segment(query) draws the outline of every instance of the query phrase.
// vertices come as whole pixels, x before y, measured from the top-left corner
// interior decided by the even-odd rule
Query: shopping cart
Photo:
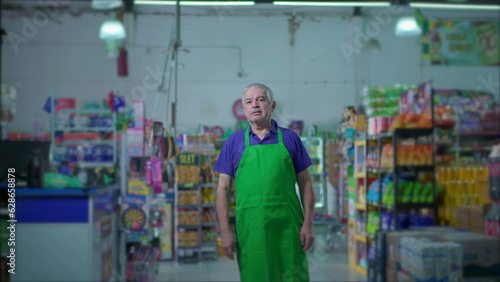
[[[315,214],[313,220],[314,226],[314,230],[316,237],[315,243],[309,251],[313,253],[316,248],[316,246],[323,247],[325,252],[329,253],[335,250],[340,246],[341,246],[343,241],[342,238],[346,239],[345,238],[345,228],[346,224],[329,215]]]

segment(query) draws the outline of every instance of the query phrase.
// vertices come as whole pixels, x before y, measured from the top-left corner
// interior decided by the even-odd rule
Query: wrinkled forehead
[[[269,94],[267,93],[266,89],[265,89],[258,87],[250,87],[252,88],[248,88],[243,94],[243,98],[246,99],[250,98],[250,95],[255,98],[263,96],[270,100]]]

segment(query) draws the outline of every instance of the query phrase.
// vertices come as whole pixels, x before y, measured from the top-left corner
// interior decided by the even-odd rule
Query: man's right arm
[[[229,210],[229,201],[231,194],[232,180],[233,180],[231,176],[220,172],[216,195],[216,207],[219,225],[219,229],[221,233],[221,246],[225,254],[229,259],[233,260],[233,254],[236,250],[236,240],[234,234],[230,231],[229,224],[229,218],[228,214]]]

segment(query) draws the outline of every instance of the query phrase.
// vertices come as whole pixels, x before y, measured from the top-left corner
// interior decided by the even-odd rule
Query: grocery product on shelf
[[[489,157],[488,176],[489,174],[489,187],[490,185],[489,192],[490,198],[495,201],[500,201],[500,144],[493,146],[492,150]]]
[[[365,107],[366,113],[368,118],[376,117],[381,116],[395,116],[399,111],[399,107],[400,95],[402,91],[412,88],[412,86],[406,85],[396,85],[384,87],[378,86],[369,85],[363,89],[362,96],[362,103]]]
[[[495,99],[492,93],[487,92],[460,90],[436,90],[434,95],[435,99],[435,105],[438,107],[448,107],[453,109],[456,114],[456,118],[460,132],[496,132],[500,131],[500,104]]]
[[[213,170],[213,163],[215,159],[215,139],[209,134],[193,136],[184,134],[178,140],[182,140],[181,153],[176,156],[176,171],[175,178],[176,198],[175,219],[176,241],[175,245],[176,249],[176,261],[188,263],[193,262],[197,262],[203,259],[216,259],[218,255],[216,241],[216,231],[217,227],[215,218],[215,174]]]
[[[368,86],[364,88],[362,95],[362,103],[365,108],[366,114],[368,118],[368,135],[376,135],[382,132],[390,131],[389,130],[395,116],[400,112],[401,108],[406,109],[407,106],[399,96],[406,97],[403,93],[414,91],[413,86],[405,85],[396,85],[385,87],[375,86]]]

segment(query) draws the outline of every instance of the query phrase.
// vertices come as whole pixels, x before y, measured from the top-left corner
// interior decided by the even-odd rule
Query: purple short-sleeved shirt
[[[246,130],[241,130],[231,135],[225,142],[223,146],[215,167],[214,167],[216,171],[235,177],[237,169],[245,148],[245,134]],[[283,142],[289,153],[294,165],[296,173],[300,173],[309,167],[312,163],[312,162],[300,138],[296,132],[292,130],[280,127],[283,138]],[[250,146],[255,145],[274,144],[278,144],[278,136],[277,131],[278,125],[276,121],[272,120],[272,127],[262,141],[251,129],[250,132]]]

